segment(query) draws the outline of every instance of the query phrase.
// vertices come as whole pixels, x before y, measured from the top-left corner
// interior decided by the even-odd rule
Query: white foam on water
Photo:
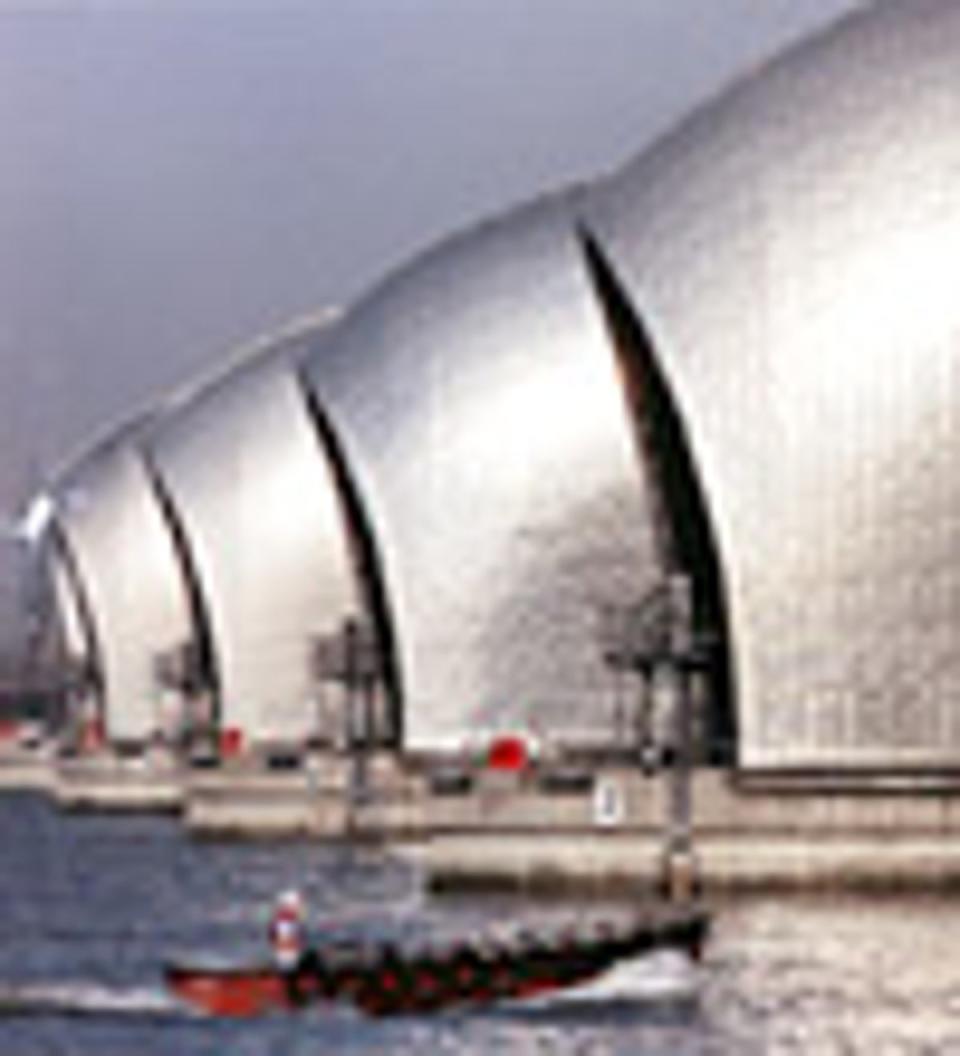
[[[581,984],[516,1002],[515,1006],[527,1009],[549,1009],[567,1007],[634,1005],[685,1000],[695,997],[699,987],[699,975],[696,965],[686,954],[676,951],[660,951],[656,953],[622,961],[593,979]]]
[[[83,1015],[158,1015],[179,1013],[181,1009],[176,999],[162,989],[154,987],[115,988],[82,981],[63,981],[46,983],[0,984],[0,1016],[54,1014]]]

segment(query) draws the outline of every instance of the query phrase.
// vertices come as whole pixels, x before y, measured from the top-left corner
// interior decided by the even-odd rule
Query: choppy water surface
[[[340,1010],[238,1023],[204,1020],[169,1001],[159,981],[163,961],[192,950],[246,958],[260,955],[271,897],[281,887],[296,884],[309,896],[313,924],[360,935],[395,936],[506,929],[513,924],[600,914],[601,908],[498,901],[430,901],[410,869],[375,854],[301,844],[191,844],[173,820],[137,817],[61,816],[37,796],[2,796],[0,800],[0,1010],[0,1056],[47,1054],[184,1054],[428,1053],[583,1054],[781,1054],[960,1055],[960,908],[949,898],[748,899],[716,904],[716,928],[705,963],[695,974],[673,962],[655,969],[644,1000],[633,1007],[580,1011],[555,1008],[372,1022]]]

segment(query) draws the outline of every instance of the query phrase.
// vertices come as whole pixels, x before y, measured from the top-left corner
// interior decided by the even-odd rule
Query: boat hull
[[[193,967],[174,965],[165,969],[168,988],[186,1003],[211,1015],[230,1018],[255,1016],[291,1006],[286,979],[271,966],[253,967]]]
[[[423,951],[405,954],[386,945],[373,952],[356,951],[346,956],[321,949],[307,953],[296,972],[285,974],[270,966],[203,966],[173,965],[167,968],[167,983],[172,992],[188,1004],[214,1016],[245,1017],[280,1011],[291,1011],[324,1002],[344,1002],[371,1016],[423,1014],[459,1007],[481,1006],[511,1000],[528,1000],[589,983],[624,961],[667,949],[678,949],[698,958],[708,931],[708,918],[704,912],[696,911],[654,921],[645,920],[619,932],[609,928],[588,937],[526,938],[514,946],[494,947],[487,943],[462,943],[441,951]]]

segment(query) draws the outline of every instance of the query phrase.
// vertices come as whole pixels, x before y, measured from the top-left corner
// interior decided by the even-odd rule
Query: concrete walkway
[[[109,755],[62,760],[7,751],[0,756],[0,790],[18,788],[47,791],[65,809],[180,811],[190,834],[204,837],[354,839],[379,841],[416,860],[436,887],[593,888],[607,890],[659,882],[663,875],[667,788],[662,778],[645,778],[634,766],[604,766],[577,774],[462,772],[438,781],[436,772],[385,755],[370,761],[370,798],[356,804],[348,794],[352,777],[346,759],[330,755],[312,754],[301,767],[268,770],[251,762],[229,762],[208,770],[182,767],[169,758],[123,760]],[[703,769],[693,782],[693,844],[700,878],[706,888],[805,887],[960,887],[960,784],[951,776],[883,775],[871,781],[767,775],[758,780]]]
[[[960,793],[948,785],[912,789],[905,783],[895,787],[818,787],[816,782],[746,787],[720,771],[702,771],[696,774],[693,791],[693,844],[700,880],[706,888],[833,887],[930,887],[960,884]],[[601,770],[591,794],[547,796],[533,788],[480,785],[470,797],[430,802],[422,840],[410,850],[436,886],[449,888],[489,885],[540,889],[572,885],[611,889],[663,880],[666,796],[662,781],[646,779],[634,770]],[[606,785],[605,800],[596,793]]]

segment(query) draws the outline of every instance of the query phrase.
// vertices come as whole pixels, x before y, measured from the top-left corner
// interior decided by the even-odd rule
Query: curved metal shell
[[[575,192],[541,201],[453,240],[405,269],[346,316],[309,362],[306,374],[340,441],[375,539],[391,612],[404,694],[404,726],[409,747],[435,747],[518,726],[570,737],[610,737],[613,703],[611,677],[603,666],[597,632],[599,611],[605,604],[637,600],[658,574],[651,519],[612,351],[575,230]]]
[[[295,368],[303,338],[295,337],[261,349],[257,354],[165,413],[149,439],[150,459],[182,527],[209,624],[220,725],[240,731],[252,741],[301,741],[318,729],[318,693],[310,661],[313,638],[338,630],[345,617],[358,614],[354,574],[336,489]]]
[[[84,611],[84,604],[79,592],[79,585],[69,567],[61,547],[55,545],[47,551],[46,561],[52,596],[58,622],[57,627],[65,656],[70,661],[83,666],[95,663],[96,650]]]
[[[161,726],[162,693],[156,678],[156,658],[161,652],[182,646],[193,634],[182,571],[137,443],[142,422],[120,430],[65,471],[57,485],[57,523],[81,584],[95,635],[94,665],[99,677],[105,733],[111,741],[142,742]]]
[[[922,0],[862,13],[739,86],[591,194],[585,220],[649,328],[686,424],[713,515],[726,573],[739,696],[742,760],[747,766],[954,766],[960,758],[960,655],[956,634],[960,613],[960,479],[954,462],[960,446],[960,180],[960,7],[945,0]]]

